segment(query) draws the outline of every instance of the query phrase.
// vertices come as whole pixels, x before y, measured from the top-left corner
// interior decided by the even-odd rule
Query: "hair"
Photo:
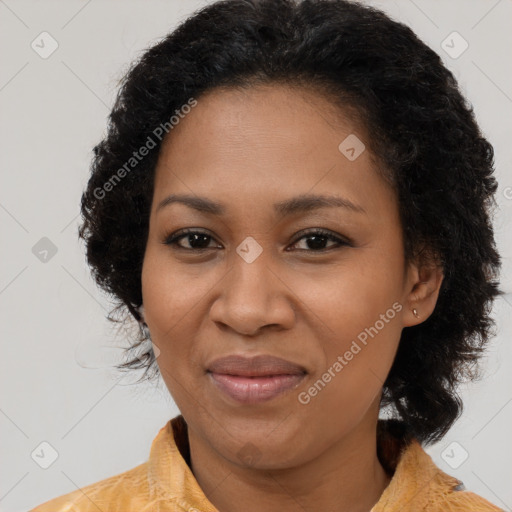
[[[427,444],[440,440],[461,414],[463,405],[456,391],[460,381],[478,378],[478,361],[496,325],[490,315],[493,299],[500,294],[497,279],[500,263],[493,236],[492,221],[497,183],[493,175],[493,148],[478,128],[471,105],[464,98],[452,73],[443,65],[439,56],[418,38],[411,29],[374,8],[343,0],[222,0],[202,8],[142,54],[123,76],[109,119],[107,135],[94,148],[90,179],[82,197],[80,236],[85,242],[87,260],[97,284],[116,301],[108,319],[120,322],[136,319],[138,331],[126,353],[132,354],[151,339],[137,308],[142,304],[141,272],[147,238],[155,171],[163,126],[172,135],[169,119],[187,103],[216,88],[247,88],[260,84],[279,84],[310,88],[358,115],[366,130],[368,147],[383,165],[385,175],[396,190],[404,239],[404,259],[441,264],[444,276],[434,313],[421,324],[403,329],[395,359],[383,387],[381,407],[388,406],[420,442]],[[116,367],[122,370],[145,369],[143,377],[159,374],[150,342],[142,354]],[[143,159],[134,160],[134,152],[151,141],[154,146]]]

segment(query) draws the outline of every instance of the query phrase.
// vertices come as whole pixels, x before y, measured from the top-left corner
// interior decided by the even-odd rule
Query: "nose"
[[[256,260],[249,263],[236,254],[234,258],[233,266],[218,284],[220,291],[210,310],[210,319],[218,324],[223,329],[230,328],[240,334],[248,336],[254,336],[264,329],[290,329],[295,321],[295,310],[293,306],[294,296],[289,283],[284,282],[277,268],[273,268],[268,259],[260,255]]]

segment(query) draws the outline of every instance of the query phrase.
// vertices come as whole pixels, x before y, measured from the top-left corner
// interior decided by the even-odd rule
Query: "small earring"
[[[416,308],[413,308],[412,311],[415,317],[418,318],[420,317]]]

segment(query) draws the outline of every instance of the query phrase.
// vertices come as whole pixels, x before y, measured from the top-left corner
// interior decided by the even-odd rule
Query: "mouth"
[[[236,402],[246,404],[252,404],[269,401],[286,392],[297,387],[303,380],[307,374],[305,368],[299,365],[283,359],[266,355],[261,355],[249,358],[243,356],[233,355],[216,360],[208,366],[207,372],[216,388]]]

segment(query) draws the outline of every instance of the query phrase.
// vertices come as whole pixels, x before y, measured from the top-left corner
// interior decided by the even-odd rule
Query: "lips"
[[[209,372],[214,373],[247,377],[262,377],[280,375],[296,375],[305,374],[306,370],[302,366],[283,359],[267,355],[260,355],[251,357],[247,357],[236,355],[232,355],[214,360],[208,367]]]
[[[233,355],[213,361],[208,367],[208,373],[216,389],[236,402],[244,404],[254,404],[268,401],[298,386],[306,376],[307,372],[302,366],[280,358],[266,355],[261,355],[249,358],[241,356]]]

